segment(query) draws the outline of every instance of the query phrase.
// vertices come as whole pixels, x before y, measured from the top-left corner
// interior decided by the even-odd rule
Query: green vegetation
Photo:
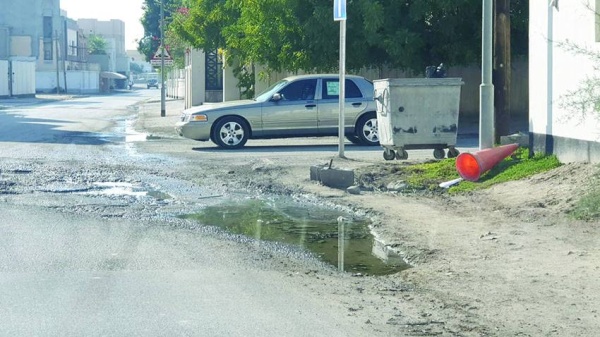
[[[495,184],[521,179],[535,174],[547,171],[560,166],[558,159],[554,156],[536,155],[529,159],[528,148],[519,148],[513,155],[506,158],[489,171],[483,174],[477,182],[464,181],[449,188],[450,193],[466,192],[474,190],[487,188]],[[455,159],[446,159],[438,161],[412,165],[401,168],[399,174],[404,175],[405,181],[411,189],[421,190],[426,189],[430,190],[439,189],[439,183],[455,179],[459,177],[455,165]]]
[[[332,71],[338,68],[339,60],[338,44],[339,34],[339,23],[333,20],[333,2],[318,0],[165,0],[174,19],[168,28],[193,47],[205,50],[222,50],[226,53],[228,62],[236,61],[243,65],[259,64],[265,66],[267,71]],[[447,65],[471,64],[480,60],[481,48],[481,14],[482,4],[480,0],[395,1],[391,0],[355,0],[347,3],[347,69],[351,71],[366,68],[380,69],[384,67],[413,70],[421,74],[426,66],[443,62]],[[513,0],[511,4],[511,51],[516,55],[527,55],[528,17],[529,0]],[[147,32],[156,30],[155,20],[148,20],[156,15],[156,0],[146,0],[144,21]],[[173,12],[172,7],[180,5],[180,10]]]
[[[88,37],[88,48],[89,54],[94,55],[105,55],[106,53],[107,46],[107,42],[102,36],[93,34]]]
[[[600,173],[597,173],[589,185],[593,187],[587,192],[578,200],[576,204],[570,212],[570,215],[579,220],[584,220],[589,221],[596,220],[600,219]]]

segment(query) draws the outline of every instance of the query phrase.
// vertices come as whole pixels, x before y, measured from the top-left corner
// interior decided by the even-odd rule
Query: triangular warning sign
[[[158,49],[156,53],[154,54],[153,59],[159,60],[162,57],[167,60],[171,59],[171,56],[166,48],[163,49],[162,44]],[[161,53],[164,49],[164,57],[162,53]]]

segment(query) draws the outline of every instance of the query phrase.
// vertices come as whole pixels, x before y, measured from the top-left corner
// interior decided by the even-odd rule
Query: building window
[[[43,19],[43,35],[44,39],[52,39],[53,35],[53,30],[52,17],[50,16],[44,16]]]
[[[53,42],[52,44],[53,32],[52,17],[48,16],[43,16],[43,50],[44,60],[53,60]]]
[[[49,41],[44,41],[44,60],[53,60],[53,45],[51,40]]]

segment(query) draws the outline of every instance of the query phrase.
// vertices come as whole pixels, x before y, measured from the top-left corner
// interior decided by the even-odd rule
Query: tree
[[[135,74],[138,74],[143,73],[143,67],[138,64],[134,62],[130,62],[130,71]]]
[[[163,7],[165,27],[165,35],[172,17],[183,4],[183,0],[148,0],[144,0],[144,4],[143,6],[144,14],[140,20],[144,28],[144,37],[138,41],[138,51],[146,57],[146,61],[150,61],[150,60],[159,48],[160,44],[161,31],[160,27],[161,19],[161,1],[162,1],[164,7]]]
[[[260,63],[271,69],[292,71],[305,70],[327,71],[337,69],[339,24],[332,19],[332,2],[317,0],[189,0],[189,14],[181,21],[175,23],[174,31],[184,40],[196,48],[211,50],[222,48],[230,58],[235,58],[243,64]],[[388,0],[354,0],[347,3],[348,18],[347,25],[347,68],[352,71],[365,67],[381,67],[385,66],[422,72],[425,66],[442,62],[459,65],[479,62],[481,53],[481,0],[432,0],[410,1]],[[514,20],[521,24],[528,5],[527,0],[518,0],[511,14],[520,17]],[[527,26],[517,25],[520,30],[527,30]],[[515,51],[523,50],[515,46]]]
[[[107,42],[102,36],[98,35],[91,34],[88,38],[88,50],[89,54],[96,55],[105,55],[106,53],[107,46]]]

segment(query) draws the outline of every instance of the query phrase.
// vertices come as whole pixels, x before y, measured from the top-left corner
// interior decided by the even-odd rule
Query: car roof
[[[289,80],[309,79],[318,78],[322,78],[324,77],[329,78],[333,77],[334,78],[339,78],[339,74],[305,74],[301,75],[297,75],[285,77],[284,79]],[[345,75],[346,78],[365,79],[364,77],[356,75]]]

